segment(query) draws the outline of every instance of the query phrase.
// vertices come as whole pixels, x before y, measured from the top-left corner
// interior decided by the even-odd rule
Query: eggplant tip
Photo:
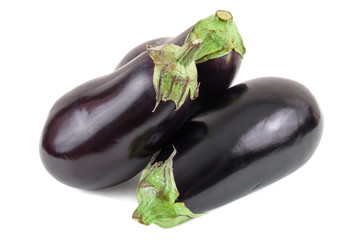
[[[227,11],[223,10],[218,10],[217,12],[216,10],[216,15],[220,20],[224,21],[228,21],[233,19],[233,17],[231,13]]]
[[[132,219],[136,221],[136,222],[141,224],[144,225],[149,225],[147,224],[146,223],[142,221],[141,216],[142,218],[141,214],[142,213],[140,213],[136,211],[135,211],[132,216]]]

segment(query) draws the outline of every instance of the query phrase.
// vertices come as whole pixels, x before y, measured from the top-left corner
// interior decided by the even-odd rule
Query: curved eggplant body
[[[156,98],[152,81],[154,66],[153,60],[145,52],[130,63],[110,74],[88,82],[72,90],[57,101],[51,109],[43,131],[40,148],[41,159],[49,172],[60,181],[70,186],[85,189],[96,189],[111,186],[124,181],[134,176],[146,166],[149,160],[149,155],[160,149],[165,142],[169,139],[185,120],[189,103],[188,99],[178,111],[174,111],[174,104],[170,102],[162,102],[154,113],[153,111]]]
[[[163,39],[162,45],[146,49],[146,45],[155,45],[159,40],[150,41],[137,47],[128,53],[113,73],[86,83],[76,88],[57,101],[51,110],[43,131],[40,148],[40,154],[43,162],[48,171],[61,182],[74,187],[86,189],[94,189],[108,187],[125,181],[134,176],[146,166],[152,154],[160,149],[171,138],[178,128],[192,116],[200,108],[203,97],[219,94],[227,89],[236,74],[245,51],[242,39],[229,12],[221,10],[202,20],[175,38]],[[198,90],[201,97],[197,101]],[[186,37],[192,34],[191,38]],[[196,65],[197,61],[202,62]]]
[[[280,179],[291,173],[303,165],[311,156],[315,150],[321,138],[323,126],[323,118],[315,98],[302,84],[286,79],[269,77],[251,80],[231,88],[222,96],[216,99],[203,113],[199,114],[181,128],[169,144],[159,154],[154,162],[165,161],[173,151],[173,144],[177,152],[173,160],[174,179],[179,192],[178,202],[184,202],[186,207],[194,213],[202,213],[220,206],[239,198]]]

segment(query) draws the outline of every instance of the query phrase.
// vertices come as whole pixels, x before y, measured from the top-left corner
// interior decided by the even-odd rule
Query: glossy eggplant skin
[[[174,179],[180,194],[177,201],[182,202],[194,213],[203,213],[237,199],[286,176],[302,166],[311,156],[315,150],[321,138],[323,127],[323,118],[318,105],[312,94],[302,85],[294,81],[275,77],[268,77],[251,80],[233,87],[206,107],[203,112],[198,114],[182,127],[171,141],[159,154],[155,161],[165,161],[170,155],[174,146],[177,152],[173,160]]]
[[[154,66],[153,60],[146,53],[142,53],[130,63],[110,74],[91,81],[79,86],[66,94],[55,103],[50,112],[42,134],[40,146],[40,153],[42,161],[47,170],[58,180],[73,187],[84,189],[95,189],[107,187],[123,182],[134,176],[146,166],[149,161],[149,156],[160,149],[164,144],[175,132],[186,119],[189,103],[188,99],[179,110],[175,111],[174,103],[170,101],[160,103],[156,111],[152,113],[156,97],[152,81]]]
[[[73,187],[84,189],[96,189],[108,187],[124,182],[139,173],[148,163],[151,155],[163,146],[183,123],[202,107],[202,97],[192,101],[188,99],[179,110],[174,111],[174,104],[170,102],[162,102],[156,111],[152,113],[156,97],[152,81],[154,64],[146,49],[146,45],[165,44],[170,43],[181,46],[192,28],[191,27],[175,38],[156,39],[140,45],[128,53],[114,71],[110,74],[83,84],[70,92],[57,101],[51,110],[43,131],[40,147],[40,153],[43,163],[49,172],[58,180]],[[232,50],[230,53],[220,58],[210,60],[197,65],[198,81],[202,83],[200,89],[200,95],[212,94],[216,95],[227,90],[238,70],[242,57]]]
[[[242,60],[242,56],[233,50],[221,57],[212,59],[196,65],[197,66],[198,82],[200,83],[199,96],[192,105],[191,115],[199,110],[202,106],[203,102],[207,102],[215,96],[227,90],[232,83],[240,67]],[[152,46],[156,45],[171,44],[182,46],[187,38],[189,32],[192,30],[193,26],[174,38],[159,38],[148,41],[141,44],[132,49],[120,62],[115,69],[117,69],[123,66],[140,54],[146,51],[146,45]]]

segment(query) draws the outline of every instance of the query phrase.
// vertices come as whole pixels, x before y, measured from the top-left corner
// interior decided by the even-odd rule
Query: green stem
[[[137,190],[137,199],[139,204],[133,215],[133,219],[142,224],[147,225],[154,223],[161,227],[166,228],[172,227],[187,221],[193,218],[203,215],[204,214],[194,214],[181,202],[175,202],[179,195],[174,178],[173,171],[173,159],[176,153],[175,148],[170,157],[164,162],[153,162],[158,155],[154,155],[150,163],[143,171]]]
[[[189,94],[192,100],[198,96],[198,89],[199,85],[197,81],[197,69],[195,63],[195,59],[202,46],[203,40],[196,39],[187,42],[181,47],[171,44],[148,48],[149,55],[153,60],[155,64],[153,76],[153,83],[156,94],[156,103],[153,111],[155,111],[160,102],[170,100],[174,101],[177,110],[181,107]]]
[[[216,15],[220,20],[225,21],[233,20],[233,17],[231,13],[227,11],[223,10],[218,10],[217,12],[216,10]]]
[[[218,10],[215,14],[197,22],[186,38],[184,45],[180,47],[172,44],[158,46],[148,48],[149,55],[153,60],[155,65],[153,76],[153,83],[156,94],[156,100],[153,112],[156,110],[161,101],[174,101],[176,111],[180,108],[185,101],[188,95],[192,101],[198,96],[199,84],[197,81],[197,69],[195,64],[199,64],[208,60],[221,57],[233,51],[237,52],[243,57],[246,51],[242,39],[234,22],[231,13],[223,10]]]
[[[242,38],[238,31],[237,27],[230,12],[223,10],[218,10],[215,14],[208,17],[197,22],[191,31],[186,38],[185,42],[196,39],[200,39],[203,40],[202,48],[198,53],[196,57],[196,63],[201,63],[211,59],[221,57],[227,54],[233,50],[238,53],[243,57],[246,51]]]
[[[197,54],[202,46],[203,40],[197,39],[195,40],[189,41],[187,42],[177,51],[176,56],[177,62],[185,66],[189,65],[194,62]]]

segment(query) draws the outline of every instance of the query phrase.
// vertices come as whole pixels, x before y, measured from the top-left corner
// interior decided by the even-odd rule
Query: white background
[[[360,227],[361,223],[361,153],[361,99],[360,95],[361,69],[361,16],[358,1],[240,1],[145,1],[133,1],[0,1],[0,110],[0,157],[0,239],[122,239],[126,238],[169,239],[211,239],[233,237],[241,239],[361,239]],[[264,189],[172,229],[162,229],[157,226],[143,226],[132,220],[131,215],[137,204],[135,196],[137,178],[118,186],[109,189],[94,191],[77,190],[59,183],[46,172],[39,157],[38,148],[41,131],[49,110],[57,98],[74,87],[86,81],[111,72],[124,55],[134,46],[152,38],[177,35],[199,20],[212,14],[219,9],[229,10],[232,14],[246,45],[247,51],[235,83],[262,76],[278,76],[294,79],[307,86],[317,98],[325,118],[324,134],[319,147],[309,162],[295,173]]]

